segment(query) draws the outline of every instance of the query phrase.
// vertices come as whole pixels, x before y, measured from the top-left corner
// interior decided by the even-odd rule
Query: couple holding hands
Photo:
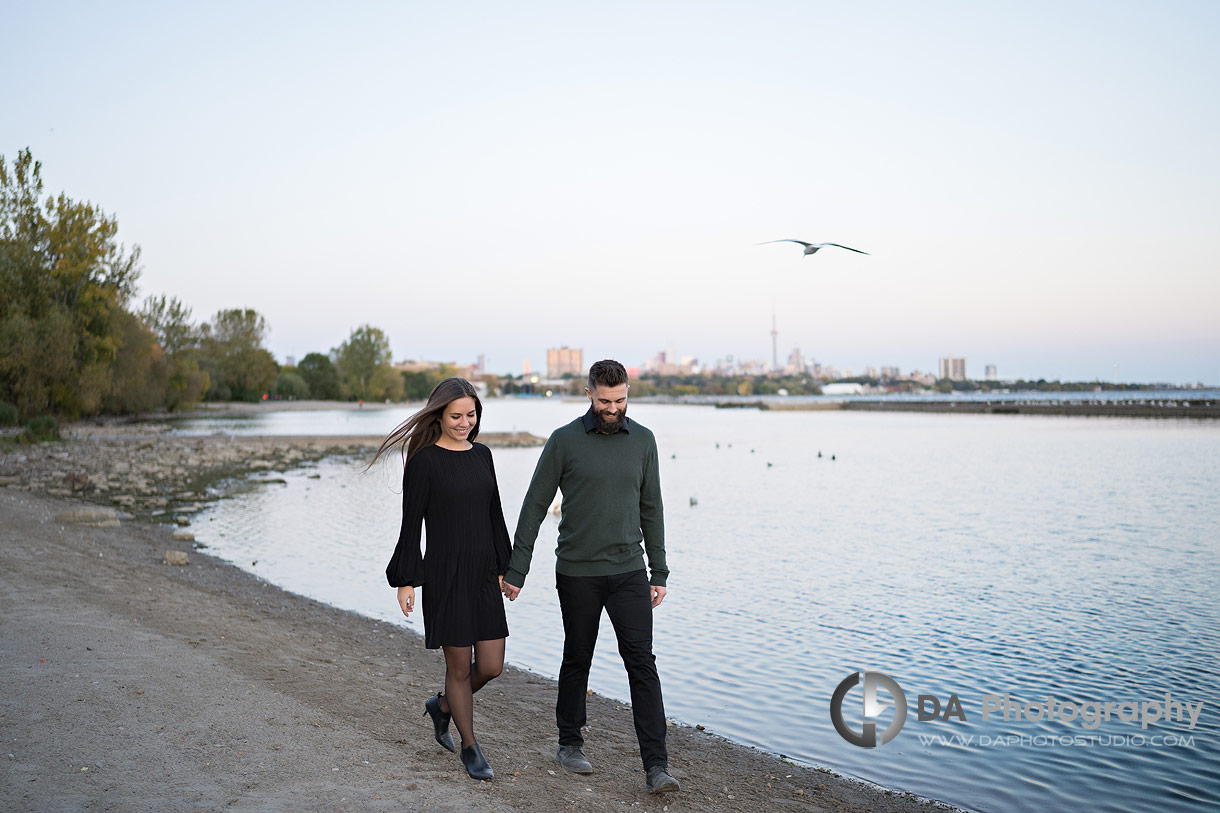
[[[539,528],[558,488],[564,494],[556,555],[556,582],[565,635],[555,711],[559,735],[556,760],[568,771],[585,775],[594,771],[583,751],[587,683],[602,609],[609,614],[628,675],[635,726],[650,793],[676,792],[679,783],[669,774],[662,693],[652,648],[652,610],[664,600],[667,574],[657,447],[651,431],[626,417],[628,376],[622,364],[606,359],[591,366],[586,392],[592,404],[584,415],[556,430],[544,445],[521,509],[514,539],[510,546],[490,450],[476,440],[483,407],[473,386],[462,378],[447,378],[434,388],[425,407],[393,431],[374,456],[401,445],[405,459],[402,529],[386,574],[405,616],[415,610],[415,588],[422,586],[425,647],[443,649],[446,666],[444,690],[424,702],[439,745],[457,752],[449,728],[451,719],[461,736],[460,759],[473,779],[494,777],[473,732],[473,694],[502,672],[508,630],[502,597],[515,600],[523,587]],[[420,557],[421,525],[427,523],[427,555]]]

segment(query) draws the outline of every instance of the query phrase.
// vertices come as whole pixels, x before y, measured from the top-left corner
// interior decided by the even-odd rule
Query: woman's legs
[[[472,693],[478,691],[489,682],[502,674],[505,650],[505,638],[491,640],[477,642],[474,646],[475,661],[472,665],[471,682]]]
[[[473,727],[473,694],[502,672],[505,642],[502,638],[493,640],[476,642],[473,648],[474,660],[472,664],[472,647],[442,646],[446,662],[445,691],[441,699],[442,710],[450,713],[461,738],[461,747],[468,747],[476,742]]]
[[[475,742],[473,730],[473,704],[471,688],[471,646],[460,647],[442,646],[446,662],[445,691],[442,697],[443,706],[447,707],[461,738],[461,747],[467,747]]]

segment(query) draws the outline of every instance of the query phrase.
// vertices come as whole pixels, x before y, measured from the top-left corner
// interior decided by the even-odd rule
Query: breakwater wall
[[[992,401],[970,400],[950,401],[866,400],[835,402],[759,401],[751,402],[717,402],[717,408],[755,408],[763,410],[796,411],[840,409],[862,411],[1065,416],[1197,419],[1220,419],[1220,399],[1146,399],[1126,401],[1110,401],[1081,399],[1075,400],[996,400]]]

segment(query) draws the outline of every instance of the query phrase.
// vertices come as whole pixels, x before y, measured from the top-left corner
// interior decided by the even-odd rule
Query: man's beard
[[[622,428],[626,413],[626,408],[625,404],[614,420],[610,421],[605,419],[600,412],[594,409],[595,428],[599,433],[608,434],[612,434],[617,432]]]

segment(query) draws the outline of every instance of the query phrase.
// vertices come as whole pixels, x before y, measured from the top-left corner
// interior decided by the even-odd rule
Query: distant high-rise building
[[[992,364],[989,364],[985,366],[984,379],[990,381],[994,381],[998,378],[996,365]]]
[[[564,346],[559,348],[551,348],[547,350],[547,376],[552,379],[561,378],[565,374],[570,374],[574,376],[579,376],[584,372],[583,359],[583,349]]]
[[[296,361],[295,356],[286,356],[285,362],[285,366],[290,367],[296,367]]]
[[[656,375],[665,376],[688,375],[698,371],[698,361],[696,357],[688,356],[678,357],[673,348],[659,351],[654,358],[646,360],[643,366],[643,371]]]
[[[966,359],[953,357],[939,358],[939,378],[957,381],[967,380],[966,367]]]
[[[888,379],[893,380],[902,378],[899,366],[882,366],[880,369],[880,377],[883,379]]]
[[[532,370],[530,361],[528,358],[523,360],[522,365],[522,374],[526,376],[530,375]]]

